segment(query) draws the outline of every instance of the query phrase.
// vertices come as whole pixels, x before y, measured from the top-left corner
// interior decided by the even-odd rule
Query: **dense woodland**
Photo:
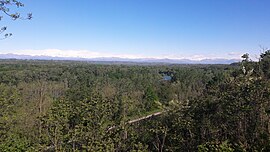
[[[270,51],[261,54],[259,61],[251,61],[246,53],[242,62],[229,65],[152,65],[96,64],[84,62],[68,61],[4,60],[0,60],[0,151],[160,151],[239,151],[270,151]],[[128,122],[141,117],[148,116],[158,112],[160,114],[128,124]],[[168,80],[163,77],[168,76],[172,78]]]

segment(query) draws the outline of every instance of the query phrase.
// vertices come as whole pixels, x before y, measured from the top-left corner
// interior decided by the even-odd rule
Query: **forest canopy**
[[[238,64],[226,65],[118,65],[95,64],[85,62],[69,61],[2,60],[0,61],[0,151],[130,151],[269,151],[270,145],[269,115],[270,111],[270,82],[269,78],[270,58],[270,50],[261,54],[259,61],[252,61],[248,58],[248,54],[243,55],[243,61]],[[172,79],[164,79],[164,76],[170,76]]]

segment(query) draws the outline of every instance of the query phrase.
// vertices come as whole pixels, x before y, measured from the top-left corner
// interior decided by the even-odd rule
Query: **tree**
[[[261,63],[260,61],[261,67],[265,77],[269,79],[270,77],[270,50],[268,50],[266,51],[260,55],[261,59]]]
[[[249,60],[249,55],[250,54],[246,53],[241,56],[243,59],[243,61],[248,62]]]
[[[20,13],[16,12],[13,12],[9,9],[13,6],[16,6],[17,8],[24,7],[24,4],[16,0],[0,0],[0,12],[1,12],[5,15],[9,17],[13,20],[21,19],[24,20],[28,20],[32,19],[32,13],[28,13],[26,17],[22,17]],[[5,32],[7,29],[7,27],[5,26],[0,29],[0,34],[4,34],[3,38],[1,39],[4,39],[8,37],[12,36],[12,33],[5,33]],[[0,16],[0,22],[3,18],[3,16]]]
[[[145,92],[144,98],[145,100],[145,104],[144,102],[145,108],[147,111],[156,109],[158,108],[158,104],[156,103],[160,103],[158,101],[158,97],[153,88],[154,87],[148,87]]]

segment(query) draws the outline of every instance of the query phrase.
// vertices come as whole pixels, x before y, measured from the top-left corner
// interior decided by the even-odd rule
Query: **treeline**
[[[253,62],[248,58],[248,54],[244,54],[242,63],[231,65],[126,65],[114,65],[96,64],[84,62],[58,61],[0,60],[0,151],[225,151],[256,151],[268,150],[269,145],[269,117],[270,73],[270,50],[262,54],[259,62]],[[126,122],[151,114],[159,111],[163,114],[130,124]],[[163,79],[167,76],[171,79]]]

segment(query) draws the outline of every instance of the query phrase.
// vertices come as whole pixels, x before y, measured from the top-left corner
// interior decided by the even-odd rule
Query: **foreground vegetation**
[[[0,60],[0,151],[257,151],[270,151],[270,79],[270,50],[262,54],[259,62],[254,62],[249,59],[247,54],[243,55],[243,60],[240,64],[226,65],[153,65],[149,66],[92,64],[84,62],[58,61],[42,61]],[[132,121],[156,113],[161,113],[155,116],[128,123]],[[164,74],[173,78],[169,80],[163,79]]]

